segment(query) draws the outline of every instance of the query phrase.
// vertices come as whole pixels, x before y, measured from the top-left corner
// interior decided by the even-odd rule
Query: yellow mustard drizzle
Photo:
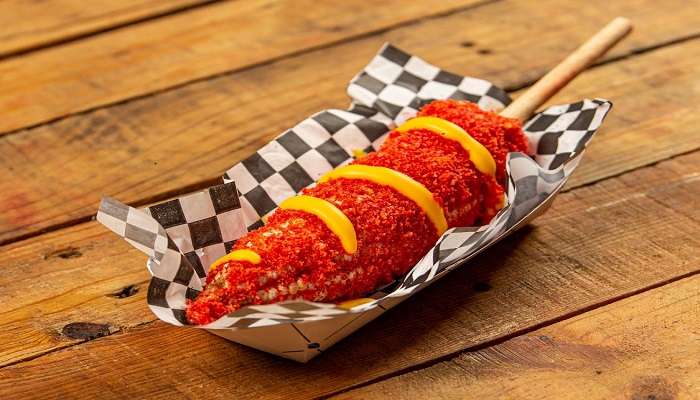
[[[447,222],[442,208],[435,199],[432,194],[425,186],[406,175],[388,168],[363,165],[347,165],[328,172],[319,179],[319,183],[325,182],[331,179],[341,178],[356,179],[364,179],[381,185],[385,185],[393,188],[403,195],[416,203],[425,213],[434,225],[438,235],[442,235],[448,228]]]
[[[480,143],[459,126],[449,121],[435,117],[417,117],[407,121],[396,129],[398,132],[404,132],[415,129],[426,129],[450,139],[458,142],[468,153],[472,162],[479,171],[487,175],[495,176],[496,168],[496,163],[489,151]]]
[[[255,252],[251,250],[245,249],[238,249],[240,250],[235,250],[223,256],[215,261],[210,267],[213,268],[226,262],[231,261],[245,261],[249,262],[253,264],[258,264],[262,261],[260,255]]]
[[[353,149],[352,152],[354,158],[357,159],[361,158],[367,155],[367,154],[364,150],[360,149]]]
[[[348,300],[337,304],[338,307],[344,309],[349,310],[359,305],[368,303],[372,301],[374,301],[374,299],[370,298],[355,298],[357,299]]]
[[[348,217],[339,209],[333,204],[323,199],[304,195],[289,198],[282,202],[279,207],[282,209],[303,211],[314,215],[321,219],[325,224],[339,239],[344,250],[349,254],[354,254],[357,250],[357,239],[354,227]]]

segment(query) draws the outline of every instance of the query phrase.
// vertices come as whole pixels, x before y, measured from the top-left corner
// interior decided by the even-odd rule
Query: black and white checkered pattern
[[[465,100],[479,104],[481,108],[488,110],[499,110],[509,103],[510,99],[506,92],[487,81],[475,78],[460,76],[438,68],[389,44],[385,44],[374,59],[352,80],[348,89],[348,93],[356,103],[375,109],[400,123],[413,116],[419,108],[434,99],[446,99]]]
[[[121,203],[109,197],[102,198],[99,211],[97,215],[97,220],[118,235],[122,237],[133,246],[145,253],[151,258],[160,263],[168,247],[168,238],[166,232],[159,223],[142,211],[125,206]]]
[[[350,110],[326,110],[306,119],[227,171],[224,180],[229,183],[150,207],[143,211],[134,209],[108,198],[104,199],[97,220],[150,256],[148,265],[153,275],[147,301],[158,317],[175,325],[183,325],[185,302],[201,290],[207,265],[228,251],[238,237],[261,224],[261,217],[269,213],[282,201],[310,185],[324,173],[351,160],[354,150],[373,151],[380,145],[389,130],[414,115],[420,106],[433,99],[455,98],[473,101],[488,109],[500,109],[510,102],[506,93],[489,82],[460,76],[441,70],[390,45],[385,45],[365,69],[353,79],[348,90],[353,101]],[[586,146],[610,109],[612,103],[596,99],[546,109],[525,123],[524,130],[530,141],[530,154],[511,153],[507,161],[507,204],[488,225],[477,227],[459,227],[448,230],[431,250],[404,277],[374,293],[371,301],[348,310],[329,304],[295,301],[245,307],[201,328],[216,329],[217,334],[235,336],[236,340],[287,357],[299,359],[286,353],[315,354],[351,332],[345,326],[359,327],[433,282],[438,277],[457,267],[524,224],[546,209],[579,162]],[[303,349],[286,349],[281,338],[262,343],[255,338],[287,324],[299,335],[293,341],[309,347]],[[245,334],[247,328],[256,328],[253,337]],[[348,324],[348,320],[362,322],[357,325]]]
[[[97,220],[149,256],[148,266],[153,276],[149,286],[148,302],[155,314],[168,322],[179,324],[186,323],[184,316],[186,298],[194,298],[202,288],[206,277],[206,267],[228,252],[236,240],[247,232],[243,222],[235,182],[212,187],[206,190],[154,205],[142,210],[135,209],[110,198],[103,199],[97,215]]]
[[[194,271],[199,279],[204,281],[206,274],[205,268],[216,260],[230,251],[236,239],[244,235],[247,231],[242,222],[242,213],[235,183],[229,183],[212,187],[206,190],[150,206],[144,210],[163,227],[172,241],[193,267]]]
[[[282,201],[312,184],[324,173],[352,160],[352,155],[354,150],[372,151],[376,149],[394,122],[382,115],[375,113],[369,117],[352,112],[341,110],[327,110],[316,114],[279,136],[251,156],[227,171],[224,177],[225,182],[235,181],[240,192],[246,226],[250,229],[256,228],[262,224],[261,218],[277,207]]]
[[[548,201],[562,188],[568,176],[563,166],[553,170],[546,170],[527,155],[520,153],[510,153],[507,162],[508,185],[506,190],[507,204],[493,219],[488,225],[477,227],[461,227],[448,230],[436,245],[411,271],[404,279],[401,284],[390,296],[405,296],[418,290],[434,279],[464,263],[471,258],[510,233],[524,221],[529,221],[535,213],[548,205]]]
[[[606,100],[598,99],[591,100],[587,99],[576,103],[551,107],[533,117],[523,126],[530,142],[530,151],[537,163],[548,169],[555,169],[570,159],[578,152],[582,151],[604,119],[611,106]]]

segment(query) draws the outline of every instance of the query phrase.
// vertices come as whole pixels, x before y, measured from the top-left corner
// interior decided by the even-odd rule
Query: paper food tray
[[[417,109],[434,99],[457,99],[471,101],[488,110],[500,110],[511,101],[506,92],[485,80],[460,76],[443,70],[387,44],[351,82],[348,89],[352,104],[349,110],[325,110],[302,121],[226,172],[222,185],[142,209],[135,209],[110,198],[103,198],[97,217],[98,221],[149,256],[147,266],[152,275],[147,294],[149,307],[159,319],[177,326],[188,326],[185,316],[186,299],[194,299],[202,288],[209,265],[229,251],[239,237],[262,224],[261,217],[275,209],[280,202],[297,193],[331,169],[352,161],[353,150],[375,151],[391,129],[416,114]],[[351,333],[419,291],[526,223],[546,209],[579,162],[586,146],[611,108],[611,103],[603,99],[585,100],[576,103],[551,107],[537,114],[523,125],[529,141],[530,154],[510,153],[507,160],[507,204],[488,225],[477,227],[458,227],[446,231],[435,245],[406,275],[368,296],[375,300],[347,309],[331,304],[297,301],[244,307],[208,325],[196,326],[233,341],[297,361],[306,362]]]

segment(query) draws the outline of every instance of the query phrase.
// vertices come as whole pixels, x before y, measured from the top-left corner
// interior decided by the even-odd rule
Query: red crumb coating
[[[187,308],[188,321],[195,324],[205,324],[228,312],[250,304],[261,304],[301,298],[313,301],[336,301],[358,297],[383,284],[390,282],[419,260],[438,238],[434,227],[417,205],[391,188],[366,181],[343,179],[336,179],[305,190],[305,194],[325,199],[335,204],[353,223],[358,239],[358,251],[351,257],[344,252],[338,238],[315,216],[300,211],[278,210],[273,213],[265,226],[248,234],[237,242],[233,249],[254,249],[261,257],[261,263],[256,265],[246,262],[228,262],[218,266],[208,274],[206,290]]]
[[[404,173],[425,186],[442,206],[449,226],[468,226],[490,220],[500,204],[503,191],[492,177],[484,175],[475,168],[469,158],[469,154],[458,142],[443,137],[427,130],[413,130],[406,132],[391,131],[381,151],[371,153],[356,162],[360,164],[386,167]]]
[[[419,111],[418,116],[435,116],[457,124],[489,150],[497,165],[497,171],[496,178],[499,183],[503,183],[505,179],[505,162],[508,152],[522,152],[527,153],[528,147],[528,141],[523,133],[520,121],[504,117],[489,111],[482,110],[478,105],[467,101],[444,100],[430,102]]]
[[[350,261],[351,266],[358,274],[356,281],[329,294],[336,299],[355,298],[405,273],[408,267],[416,263],[432,246],[438,238],[435,228],[421,208],[392,188],[368,181],[340,178],[303,191],[308,195],[324,199],[336,205],[352,222],[358,239],[358,250]]]
[[[193,301],[188,302],[187,317],[191,324],[207,324],[246,305],[271,303],[292,299],[333,302],[359,297],[404,274],[432,247],[438,237],[433,224],[416,204],[393,189],[367,181],[341,178],[329,181],[304,190],[304,194],[325,199],[335,204],[352,222],[358,238],[358,250],[352,257],[344,252],[338,238],[315,216],[301,211],[275,210],[264,226],[247,234],[236,242],[234,249],[250,249],[261,255],[261,262],[256,265],[242,261],[232,261],[216,266],[208,275],[205,290]],[[511,151],[527,151],[527,143],[518,122],[482,110],[472,103],[448,100],[431,102],[421,110],[420,115],[441,117],[459,125],[489,149],[497,164],[497,179],[478,172],[470,161],[468,152],[455,142],[427,130],[414,130],[402,133],[393,131],[379,150],[353,162],[357,164],[388,167],[410,176],[428,188],[443,207],[450,227],[487,223],[495,214],[502,200],[503,190],[499,183],[504,181],[505,155]]]

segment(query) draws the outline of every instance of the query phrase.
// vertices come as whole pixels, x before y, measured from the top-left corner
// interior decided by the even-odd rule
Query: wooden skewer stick
[[[525,121],[542,105],[579,74],[632,31],[632,22],[626,18],[618,17],[609,23],[539,80],[524,93],[502,111],[500,115]]]

